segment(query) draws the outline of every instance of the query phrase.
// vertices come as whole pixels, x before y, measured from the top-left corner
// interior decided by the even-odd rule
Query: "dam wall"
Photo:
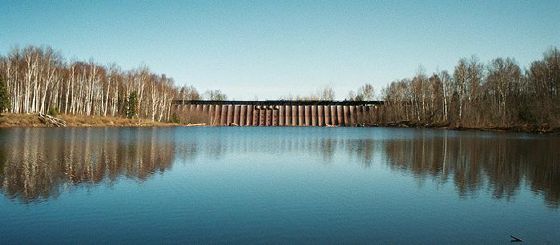
[[[219,101],[197,100],[174,100],[175,109],[190,118],[195,118],[201,123],[214,126],[295,126],[318,127],[341,126],[359,126],[363,124],[367,118],[369,120],[376,117],[379,106],[384,103],[381,101],[288,101],[284,100],[270,101]]]

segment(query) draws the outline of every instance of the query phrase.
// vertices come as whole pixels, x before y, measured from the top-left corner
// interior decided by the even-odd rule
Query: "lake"
[[[178,127],[174,128],[126,128],[0,129],[0,244],[59,243],[267,243],[398,243],[405,244],[468,243],[510,244],[512,234],[531,244],[560,244],[560,136],[424,129],[374,128],[238,127]]]

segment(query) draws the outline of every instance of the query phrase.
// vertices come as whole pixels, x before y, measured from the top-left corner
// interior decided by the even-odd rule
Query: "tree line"
[[[171,105],[173,99],[200,99],[200,94],[193,86],[176,87],[173,79],[163,74],[152,73],[146,66],[130,70],[123,70],[116,65],[101,65],[90,61],[86,62],[82,61],[67,62],[61,55],[49,47],[28,46],[22,49],[14,48],[5,56],[0,56],[0,112],[5,111],[12,113],[46,113],[53,112],[77,115],[117,116],[138,117],[161,121],[169,120],[172,114]]]
[[[524,71],[513,58],[495,58],[487,64],[483,64],[475,57],[460,59],[452,72],[445,71],[435,72],[430,75],[420,72],[411,78],[407,78],[395,81],[382,90],[381,95],[385,103],[378,121],[385,122],[406,121],[418,124],[430,124],[449,125],[459,127],[513,127],[525,125],[554,126],[559,126],[560,114],[560,52],[556,47],[545,52],[542,59],[532,62]]]
[[[422,70],[412,77],[394,81],[381,90],[379,99],[386,101],[375,119],[376,123],[407,122],[418,125],[444,125],[462,127],[509,127],[523,125],[540,125],[559,126],[560,112],[560,52],[556,47],[545,52],[542,59],[532,62],[527,69],[522,69],[513,58],[495,58],[485,65],[475,57],[460,59],[452,72],[444,70],[427,75]],[[0,112],[23,113],[59,113],[84,115],[140,117],[160,121],[168,121],[174,117],[171,104],[174,99],[197,99],[226,100],[228,96],[219,90],[212,90],[201,94],[192,86],[177,87],[171,77],[151,71],[145,66],[130,70],[123,70],[116,65],[102,65],[92,62],[78,61],[68,62],[50,47],[29,46],[22,49],[14,48],[5,56],[0,56]],[[281,99],[300,100],[334,100],[335,92],[331,87],[326,87],[308,96],[286,96]],[[376,99],[374,87],[370,84],[365,84],[356,91],[350,91],[345,100],[372,100]]]
[[[283,100],[309,101],[335,101],[335,92],[333,88],[329,86],[327,86],[308,95],[295,95],[282,96],[278,99]],[[355,93],[352,89],[348,94],[344,100],[351,101],[370,101],[375,99],[375,93],[374,86],[368,83],[364,83]]]

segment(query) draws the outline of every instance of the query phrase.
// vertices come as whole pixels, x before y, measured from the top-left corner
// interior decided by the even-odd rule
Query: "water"
[[[0,129],[0,244],[59,243],[276,243],[399,243],[407,244],[464,243],[510,243],[510,235],[516,235],[531,244],[560,244],[560,137],[508,133],[464,132],[423,129],[351,128],[229,128]]]

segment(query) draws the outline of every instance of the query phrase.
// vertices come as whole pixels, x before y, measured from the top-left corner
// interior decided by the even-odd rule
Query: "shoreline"
[[[215,127],[201,123],[186,124],[154,121],[147,119],[133,119],[118,117],[90,116],[62,115],[56,117],[65,121],[68,128],[89,128],[112,127]],[[464,127],[436,124],[425,124],[425,125],[406,122],[400,122],[396,123],[369,124],[358,125],[357,127],[364,127],[368,128],[377,127],[400,128],[415,128],[438,129],[462,131],[481,131],[494,132],[539,134],[554,135],[560,134],[560,128],[553,128],[546,125],[539,127],[532,125],[525,125],[509,127]],[[37,114],[19,114],[5,113],[0,116],[0,128],[55,128],[40,121]]]
[[[439,129],[461,131],[478,131],[493,132],[516,133],[523,133],[536,134],[553,135],[560,134],[560,127],[550,127],[547,125],[540,126],[532,125],[522,125],[507,127],[474,127],[454,126],[438,124],[426,124],[426,125],[410,123],[381,123],[383,124],[367,125],[362,126],[365,127],[378,127],[401,128],[414,128],[435,129]]]
[[[55,117],[65,121],[68,128],[83,128],[106,127],[164,127],[183,126],[183,125],[175,123],[158,122],[147,119],[133,119],[118,117],[90,116],[60,115]],[[17,114],[8,113],[0,115],[0,128],[56,128],[40,121],[37,114]]]

